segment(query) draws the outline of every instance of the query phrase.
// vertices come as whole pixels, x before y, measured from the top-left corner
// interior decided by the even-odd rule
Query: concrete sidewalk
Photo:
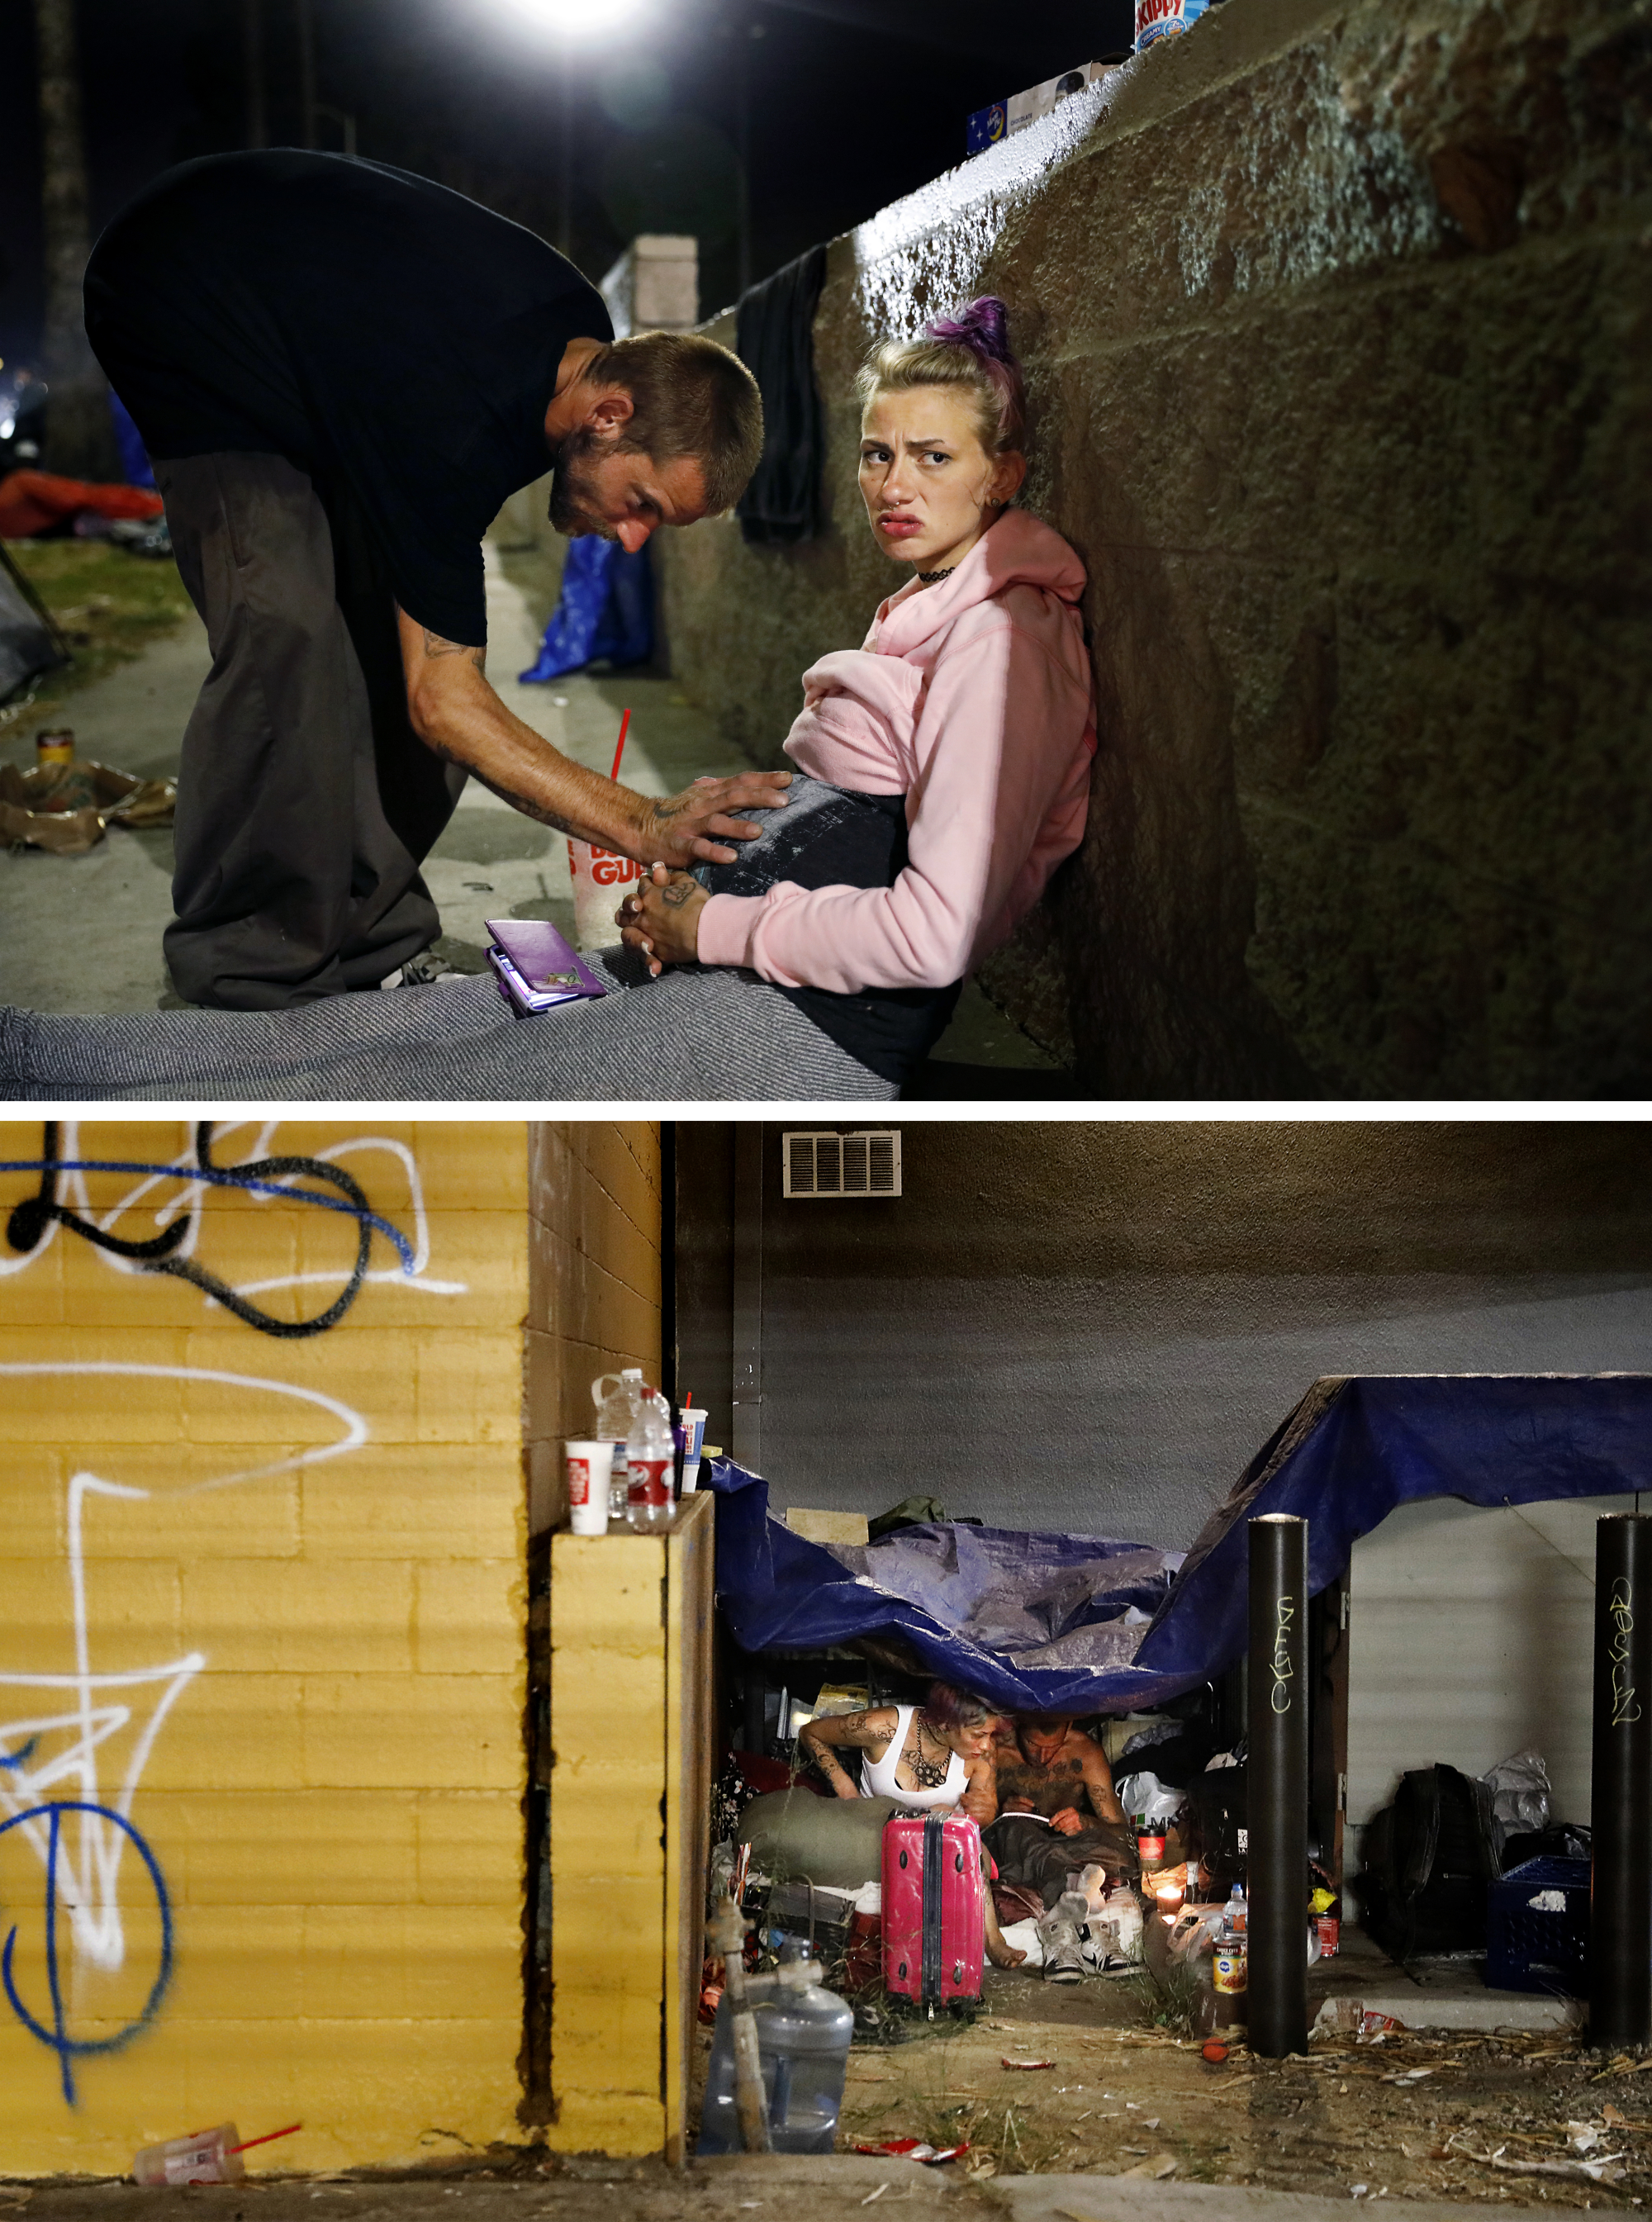
[[[169,2222],[185,2209],[227,2222],[854,2222],[897,2208],[983,2222],[1325,2222],[1350,2212],[1350,2200],[1217,2185],[1181,2184],[1091,2175],[1008,2177],[970,2183],[952,2169],[929,2169],[906,2161],[842,2155],[746,2156],[693,2162],[675,2171],[656,2161],[568,2160],[536,2181],[492,2181],[468,2174],[457,2179],[257,2177],[241,2185],[145,2191],[127,2181],[35,2185],[0,2182],[0,2211],[21,2222]],[[1467,2222],[1483,2209],[1464,2203],[1406,2200],[1404,2211],[1421,2222]]]
[[[1013,2222],[1330,2222],[1331,2217],[1347,2218],[1354,2200],[1225,2185],[1178,2184],[1096,2175],[1041,2175],[996,2180],[991,2187]],[[1402,2211],[1419,2222],[1460,2222],[1484,2211],[1473,2204],[1407,2200]]]

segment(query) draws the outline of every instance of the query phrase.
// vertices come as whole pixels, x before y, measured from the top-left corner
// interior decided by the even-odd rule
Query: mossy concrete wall
[[[825,649],[854,644],[898,573],[871,545],[855,491],[852,372],[868,344],[975,289],[1002,292],[1030,376],[1034,450],[1028,498],[1087,562],[1101,740],[1087,841],[1018,944],[988,966],[988,989],[1102,1095],[1632,1096],[1652,1088],[1647,484],[1652,471],[1652,10],[1644,0],[1234,0],[1113,81],[833,243],[814,336],[829,430],[827,532],[795,551],[747,549],[730,522],[666,537],[663,600],[675,672],[760,762],[770,762],[800,700],[799,672]]]

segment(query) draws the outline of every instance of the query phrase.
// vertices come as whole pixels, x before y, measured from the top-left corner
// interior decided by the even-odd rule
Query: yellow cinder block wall
[[[446,1122],[244,1121],[215,1130],[210,1161],[232,1184],[191,1182],[194,1129],[178,1122],[109,1120],[60,1126],[54,1154],[160,1170],[56,1174],[53,1191],[73,1222],[18,1227],[9,1215],[40,1184],[32,1171],[0,1172],[0,1933],[10,1944],[11,1993],[0,1993],[0,2171],[122,2170],[139,2144],[230,2118],[247,2137],[302,2118],[301,2133],[248,2159],[301,2169],[408,2160],[499,2137],[519,2139],[524,2012],[526,1563],[530,1522],[556,1516],[556,1437],[585,1421],[590,1374],[627,1362],[658,1365],[658,1139],[656,1129]],[[252,1161],[298,1157],[349,1177],[357,1198],[308,1171],[295,1184],[346,1209],[248,1187]],[[165,1274],[99,1246],[97,1236],[147,1244],[183,1227]],[[32,1164],[45,1152],[40,1122],[0,1125],[0,1159]],[[357,1284],[358,1204],[380,1221]]]

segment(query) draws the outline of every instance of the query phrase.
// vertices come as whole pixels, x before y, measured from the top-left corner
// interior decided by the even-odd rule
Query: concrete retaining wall
[[[854,644],[898,573],[870,543],[855,488],[851,373],[870,341],[981,287],[1007,298],[1034,405],[1031,503],[1068,536],[1089,565],[1101,737],[1089,838],[1035,921],[987,970],[989,991],[1101,1095],[1629,1095],[1652,1086],[1652,967],[1649,967],[1648,554],[1641,521],[1652,446],[1652,138],[1646,131],[1652,9],[1630,0],[1234,0],[1180,41],[1159,45],[1111,83],[833,242],[815,335],[830,432],[827,533],[795,551],[746,549],[731,522],[660,537],[673,669],[759,762],[771,761],[800,700],[799,672],[825,649]]]

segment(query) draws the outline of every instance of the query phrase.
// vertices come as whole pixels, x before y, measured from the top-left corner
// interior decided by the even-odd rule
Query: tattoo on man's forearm
[[[422,629],[424,654],[427,660],[455,656],[467,656],[479,671],[485,671],[486,649],[449,642],[426,627]]]
[[[473,776],[513,808],[556,832],[581,839],[591,839],[591,829],[557,814],[531,796],[521,792],[495,776],[490,776],[468,764]],[[445,761],[463,763],[467,760],[457,755],[451,748],[432,744],[433,752]]]

